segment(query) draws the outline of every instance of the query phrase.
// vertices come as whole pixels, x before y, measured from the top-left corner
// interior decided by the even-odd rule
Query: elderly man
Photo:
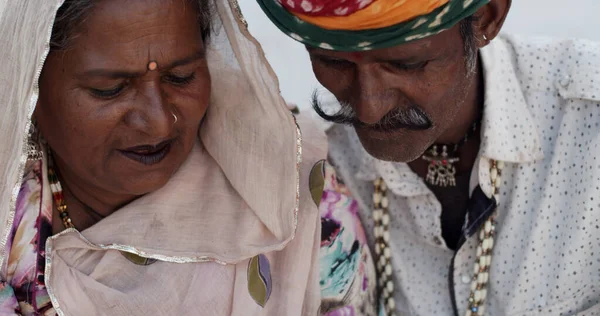
[[[306,45],[318,81],[339,100],[340,111],[327,111],[316,93],[313,106],[321,117],[335,124],[328,130],[330,160],[341,179],[359,202],[361,220],[370,229],[369,243],[376,260],[381,311],[393,315],[600,315],[600,76],[600,45],[580,40],[561,40],[530,39],[498,34],[509,11],[511,0],[258,0],[263,10],[284,33]]]

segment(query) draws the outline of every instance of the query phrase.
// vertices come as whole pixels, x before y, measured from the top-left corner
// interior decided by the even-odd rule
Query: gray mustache
[[[317,90],[312,94],[312,106],[319,116],[328,121],[334,123],[364,127],[382,131],[391,131],[399,129],[424,130],[428,129],[432,127],[432,123],[429,117],[421,110],[417,106],[412,105],[407,108],[396,108],[388,113],[378,122],[374,124],[367,124],[360,121],[357,117],[356,113],[352,107],[348,102],[338,102],[341,106],[340,110],[333,114],[327,114],[323,109],[324,107],[320,99]]]

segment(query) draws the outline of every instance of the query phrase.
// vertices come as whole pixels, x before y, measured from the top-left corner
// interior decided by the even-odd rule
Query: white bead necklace
[[[388,207],[387,186],[381,177],[374,181],[374,192],[373,197],[374,209],[373,213],[375,244],[376,265],[379,279],[378,291],[387,316],[395,316],[394,285],[392,275],[391,250],[389,246],[390,234],[389,229],[390,219]],[[494,243],[496,213],[499,201],[498,194],[501,182],[501,173],[504,166],[504,162],[491,160],[490,177],[497,208],[485,222],[479,232],[479,243],[476,252],[476,259],[474,264],[470,295],[465,316],[484,315],[485,300],[487,296],[487,287],[489,279],[489,271]]]
[[[374,228],[375,243],[376,265],[378,276],[378,293],[382,300],[386,311],[386,315],[390,316],[394,315],[395,303],[393,296],[394,285],[392,275],[391,250],[389,246],[390,234],[389,230],[390,218],[388,209],[389,203],[387,195],[387,187],[383,179],[379,178],[375,181],[375,188],[373,198],[374,205],[373,218],[375,223]]]

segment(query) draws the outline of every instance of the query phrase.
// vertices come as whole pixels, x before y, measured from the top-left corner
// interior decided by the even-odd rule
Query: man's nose
[[[378,74],[378,70],[373,68],[376,66],[367,65],[358,69],[353,92],[351,102],[357,117],[362,123],[369,124],[374,124],[378,122],[395,107],[395,94],[391,90],[387,89],[386,84]]]

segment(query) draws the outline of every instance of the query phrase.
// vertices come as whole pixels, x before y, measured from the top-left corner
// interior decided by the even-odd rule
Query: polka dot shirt
[[[471,190],[479,185],[488,197],[492,192],[489,177],[490,158],[505,162],[499,196],[496,242],[494,246],[485,310],[487,315],[600,315],[600,157],[600,45],[582,40],[566,40],[562,41],[502,36],[481,51],[486,87],[481,149],[471,176]],[[454,315],[450,292],[455,294],[459,315],[465,315],[476,253],[477,237],[473,236],[457,251],[452,272],[449,265],[455,253],[445,245],[441,228],[441,205],[424,183],[406,164],[380,161],[368,155],[362,147],[352,127],[335,125],[328,129],[330,158],[338,173],[360,204],[361,219],[369,235],[369,246],[373,247],[373,221],[371,217],[373,186],[372,181],[381,176],[389,186],[391,222],[391,246],[397,312],[412,315]],[[453,284],[449,284],[449,273],[453,276]]]

